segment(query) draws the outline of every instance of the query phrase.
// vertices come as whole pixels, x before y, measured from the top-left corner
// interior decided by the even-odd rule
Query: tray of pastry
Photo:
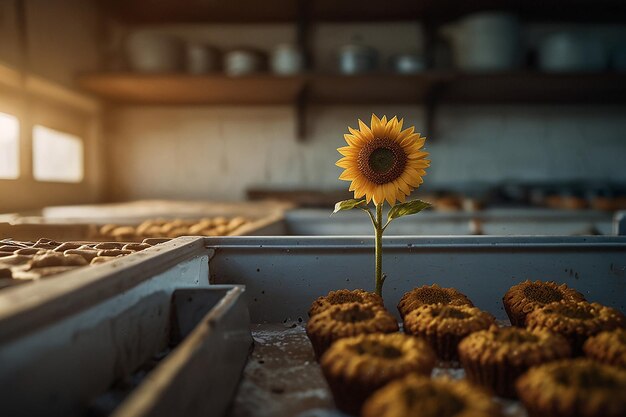
[[[171,239],[146,238],[142,243],[130,242],[97,242],[71,241],[61,242],[46,238],[40,238],[35,241],[19,241],[11,239],[0,239],[0,289],[55,276],[67,272],[107,262],[151,248],[155,245]]]
[[[299,417],[360,415],[365,416],[460,415],[461,410],[481,416],[576,415],[576,407],[585,407],[589,416],[621,416],[626,410],[626,403],[619,392],[626,387],[626,372],[610,361],[612,340],[624,340],[626,293],[626,238],[622,237],[480,237],[392,237],[384,240],[384,270],[387,276],[382,300],[371,300],[356,288],[373,288],[373,240],[365,237],[206,238],[207,246],[212,252],[209,266],[211,282],[218,284],[243,284],[247,289],[255,345],[228,416],[295,416]],[[420,299],[419,293],[424,291],[429,302]],[[345,288],[343,295],[331,292]]]
[[[22,240],[32,240],[42,236],[58,240],[78,240],[140,242],[146,238],[174,238],[182,236],[229,236],[252,235],[284,235],[282,221],[285,210],[289,208],[289,204],[276,202],[232,203],[189,201],[142,200],[125,203],[47,207],[38,212],[6,215],[0,216],[0,237],[9,237]]]

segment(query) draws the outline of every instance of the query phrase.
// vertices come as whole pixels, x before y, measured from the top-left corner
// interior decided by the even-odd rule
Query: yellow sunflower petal
[[[413,152],[408,155],[407,154],[408,159],[422,159],[428,156],[429,154],[428,152],[420,151],[415,151],[417,152]]]
[[[354,166],[355,165],[355,161],[353,158],[345,157],[337,161],[335,165],[339,167],[347,169]]]
[[[422,156],[418,158],[414,159],[407,159],[407,163],[409,163],[416,166],[418,165],[422,166],[425,164],[429,167],[430,161],[429,159],[425,159],[429,156],[427,154],[426,156]]]
[[[400,178],[399,178],[395,180],[394,181],[395,186],[399,189],[406,195],[410,194],[411,190],[409,186]]]
[[[397,119],[398,118],[394,116],[387,124],[385,136],[389,138],[393,138],[398,136],[400,132],[401,128],[401,126]]]
[[[367,132],[363,132],[357,129],[349,128],[349,132],[358,139],[358,141],[360,145],[364,145],[366,143],[370,140],[371,140],[371,134]]]
[[[401,143],[408,137],[412,135],[414,131],[414,127],[412,126],[400,132],[396,138],[395,137],[396,142]]]
[[[417,160],[410,160],[409,163],[412,166],[416,168],[426,168],[430,166],[430,160],[423,159],[419,159]]]
[[[415,188],[419,187],[421,178],[416,176],[412,176],[410,173],[406,172],[400,177],[406,184],[408,184],[410,187]]]
[[[415,135],[411,135],[410,137],[404,139],[401,143],[402,146],[406,146],[409,147],[409,146],[413,149],[418,150],[422,148],[425,144],[425,142],[426,138],[422,137],[418,137],[420,136],[416,134]]]
[[[337,148],[337,150],[341,155],[346,156],[354,156],[354,157],[358,156],[360,148],[350,146],[346,146],[344,147]]]
[[[425,175],[425,170],[424,170],[420,168],[415,168],[411,166],[407,166],[405,169],[405,172],[409,173],[410,175],[415,176],[421,177],[421,176]]]
[[[384,190],[384,196],[385,200],[389,203],[390,207],[394,205],[396,201],[396,197],[397,189],[394,185],[393,182],[389,182],[391,183],[384,184],[383,188]]]
[[[364,123],[359,119],[358,121],[359,125],[360,133],[362,137],[369,140],[373,139],[373,134],[371,129]]]
[[[344,170],[339,177],[339,179],[344,180],[351,181],[355,178],[359,176],[360,174],[357,168],[349,168]]]
[[[360,145],[361,140],[359,139],[355,136],[351,134],[344,134],[344,138],[349,147],[355,147]]]
[[[355,184],[355,181],[352,181],[351,185],[350,183],[349,191],[354,191],[355,195],[355,198],[359,198],[363,196],[364,195],[364,191]]]
[[[379,185],[377,185],[373,193],[373,198],[374,204],[378,205],[383,203],[384,201],[384,190],[383,186]]]
[[[361,176],[360,176],[356,178],[355,178],[352,183],[349,191],[353,191],[359,189],[363,189],[366,184],[366,182],[367,180]]]
[[[371,129],[372,133],[375,138],[382,138],[385,131],[386,119],[384,116],[385,122],[377,117],[375,114],[372,114],[371,119]]]
[[[404,146],[423,146],[423,145],[425,141],[420,141],[421,137],[418,133],[414,133],[405,137],[400,143]]]

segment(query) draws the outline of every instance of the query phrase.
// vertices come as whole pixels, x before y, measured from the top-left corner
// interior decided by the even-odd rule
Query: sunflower
[[[422,150],[426,138],[421,137],[419,133],[414,133],[414,126],[402,131],[403,119],[399,120],[395,117],[388,121],[385,115],[380,119],[372,113],[370,128],[359,119],[359,130],[348,127],[350,133],[343,135],[348,145],[337,149],[343,157],[335,164],[345,169],[339,177],[340,180],[351,181],[349,190],[354,192],[355,199],[366,198],[367,203],[373,200],[374,204],[378,205],[386,201],[392,206],[398,201],[403,202],[409,194],[423,183],[422,177],[426,174],[425,169],[430,165],[430,161],[425,159],[429,154]]]

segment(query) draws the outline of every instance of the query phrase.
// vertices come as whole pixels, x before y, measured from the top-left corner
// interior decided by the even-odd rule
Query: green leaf
[[[339,211],[346,210],[350,210],[356,208],[364,208],[366,204],[366,200],[349,199],[351,200],[347,200],[341,201],[336,203],[334,209],[333,214],[337,213]]]
[[[389,212],[388,217],[388,221],[404,216],[418,213],[423,210],[432,206],[433,205],[425,201],[417,200],[413,200],[404,203],[398,204],[392,207]]]

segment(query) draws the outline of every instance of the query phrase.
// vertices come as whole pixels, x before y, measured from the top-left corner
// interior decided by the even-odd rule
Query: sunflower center
[[[407,160],[407,156],[400,144],[393,140],[388,138],[377,138],[365,145],[358,154],[358,167],[360,172],[370,181],[376,184],[385,184],[393,181],[401,176],[404,171]]]

